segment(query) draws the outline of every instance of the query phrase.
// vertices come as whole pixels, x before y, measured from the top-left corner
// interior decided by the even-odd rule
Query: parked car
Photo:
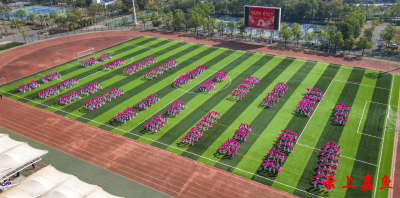
[[[398,45],[396,44],[391,44],[387,46],[389,47],[387,48],[398,49]]]

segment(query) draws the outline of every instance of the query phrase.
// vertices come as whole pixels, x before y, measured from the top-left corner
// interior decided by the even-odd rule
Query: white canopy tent
[[[21,142],[11,139],[8,134],[0,134],[0,179],[2,180],[7,179],[16,173],[37,162],[41,160],[43,156],[47,154],[49,151],[36,149],[30,146],[25,142]]]
[[[99,186],[89,184],[79,180],[76,176],[64,173],[57,170],[52,166],[48,164],[48,166],[36,172],[22,181],[21,181],[19,185],[15,186],[1,194],[0,193],[0,198],[32,198],[36,197],[45,198],[122,198],[110,194],[106,192]]]

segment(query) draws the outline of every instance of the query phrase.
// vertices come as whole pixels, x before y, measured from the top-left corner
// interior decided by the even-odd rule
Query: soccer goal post
[[[80,52],[74,52],[73,55],[74,59],[77,59],[78,60],[83,57],[87,55],[93,54],[94,55],[95,53],[94,48],[88,48],[90,49]]]
[[[400,119],[400,115],[398,115],[396,110],[391,107],[393,106],[389,106],[388,111],[386,126],[386,128],[391,129],[396,131],[399,130],[399,126],[400,122],[399,117]]]
[[[183,42],[187,43],[188,42],[188,38],[181,37],[181,42]]]
[[[1,78],[0,79],[0,86],[6,84],[5,78],[3,77]]]

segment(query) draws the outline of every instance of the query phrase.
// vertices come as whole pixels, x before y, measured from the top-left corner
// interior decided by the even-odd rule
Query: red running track
[[[12,99],[4,98],[0,103],[0,126],[16,132],[24,136],[79,158],[115,173],[175,197],[267,197],[297,197],[292,195],[264,185],[221,170],[140,142],[70,119]]]

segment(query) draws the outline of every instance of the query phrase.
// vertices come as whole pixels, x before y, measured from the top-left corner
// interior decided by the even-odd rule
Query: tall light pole
[[[134,22],[135,26],[137,24],[136,13],[135,8],[135,4],[134,0],[132,0],[133,6]]]

